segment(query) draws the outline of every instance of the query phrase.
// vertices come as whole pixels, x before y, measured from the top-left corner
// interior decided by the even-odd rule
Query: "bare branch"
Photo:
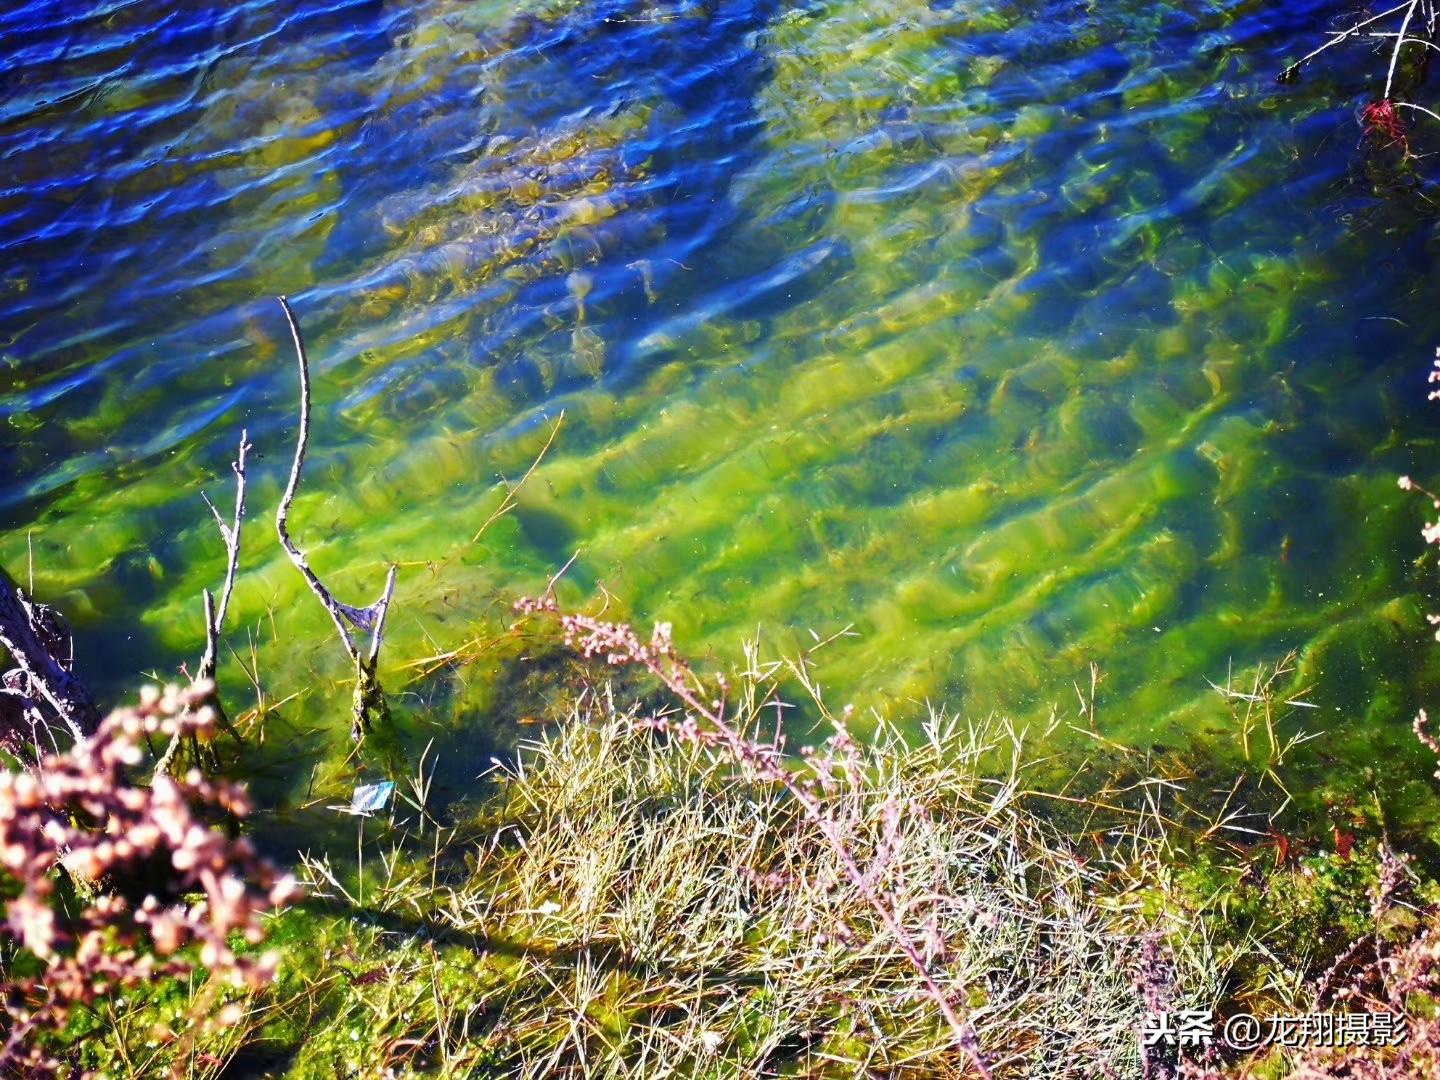
[[[435,574],[442,573],[462,557],[469,547],[477,543],[493,523],[513,510],[518,504],[518,497],[544,460],[555,441],[567,414],[562,410],[554,421],[544,444],[531,462],[523,476],[512,485],[502,474],[500,478],[506,492],[501,502],[470,539],[467,545],[460,545],[438,564],[426,561],[425,565]]]
[[[1416,37],[1412,35],[1403,39],[1406,44],[1417,44],[1435,51],[1440,51],[1440,46],[1424,38]],[[1393,39],[1401,37],[1397,32],[1373,32],[1364,36],[1371,38],[1380,39]]]
[[[226,550],[226,568],[218,609],[213,592],[207,588],[202,591],[206,632],[206,643],[193,684],[215,679],[222,628],[227,614],[238,568],[245,503],[247,453],[252,447],[248,440],[248,431],[242,428],[236,460],[230,466],[236,477],[236,492],[232,522],[228,525],[203,489],[200,495],[214,518]],[[177,729],[154,767],[153,776],[158,777],[168,772],[177,758],[184,735]],[[212,703],[221,727],[239,742],[240,736],[228,719],[217,697]],[[190,756],[202,765],[215,765],[215,759],[203,752],[192,736],[190,740]]]
[[[1382,100],[1390,100],[1394,78],[1400,54],[1407,40],[1410,22],[1421,0],[1411,0],[1402,22],[1397,40],[1391,56],[1387,77]]]
[[[196,678],[214,680],[218,659],[219,640],[230,602],[238,568],[245,503],[247,451],[253,447],[248,441],[248,432],[242,429],[237,456],[231,467],[236,477],[236,493],[232,523],[227,525],[207,495],[202,492],[202,497],[212,512],[224,543],[227,555],[226,570],[218,607],[208,588],[204,593],[207,641]]]
[[[331,617],[348,654],[357,663],[359,654],[351,637],[340,607],[309,566],[307,558],[291,539],[288,528],[288,514],[298,488],[308,447],[311,421],[311,394],[308,358],[300,329],[287,299],[282,296],[277,298],[283,309],[292,334],[299,370],[301,398],[301,408],[296,450],[289,477],[276,513],[276,528],[281,545],[314,594]]]
[[[551,447],[565,418],[563,409],[551,429],[545,443],[525,473],[515,485],[507,485],[506,493],[500,505],[486,520],[471,539],[470,544],[476,543],[494,521],[508,512],[516,505],[516,497],[519,491],[523,489],[532,475],[541,463]]]
[[[1329,40],[1281,72],[1280,77],[1281,81],[1287,81],[1305,64],[1334,46],[1342,43],[1350,38],[1358,35],[1359,31],[1414,4],[1415,0],[1405,0],[1405,2],[1360,22],[1343,31],[1332,32]]]
[[[1407,108],[1423,114],[1439,121],[1440,121],[1440,115],[1430,109],[1410,103],[1401,101],[1398,101],[1393,104],[1398,108]]]
[[[384,623],[393,594],[398,567],[392,564],[388,572],[386,584],[382,595],[375,605],[375,617],[368,657],[368,663],[373,667],[377,662],[383,638]]]
[[[311,389],[308,358],[300,327],[286,297],[280,296],[278,300],[285,314],[296,351],[301,393],[300,423],[294,460],[276,515],[276,528],[282,547],[332,620],[343,645],[356,668],[353,734],[358,741],[369,727],[372,715],[384,718],[389,714],[375,673],[386,617],[393,593],[397,567],[391,565],[383,593],[376,601],[364,608],[356,608],[335,599],[311,568],[304,553],[292,540],[288,527],[288,514],[299,486],[310,435],[311,417]],[[351,633],[351,628],[370,632],[370,649],[365,654]]]

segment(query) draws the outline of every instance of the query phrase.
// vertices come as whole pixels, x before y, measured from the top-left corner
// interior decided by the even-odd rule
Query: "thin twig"
[[[1440,46],[1424,38],[1410,36],[1403,39],[1404,44],[1417,44],[1435,51],[1440,51]],[[1380,39],[1393,38],[1401,38],[1397,32],[1373,32],[1366,35],[1367,37]]]
[[[341,606],[332,596],[310,567],[307,558],[290,537],[288,526],[288,514],[298,488],[308,447],[311,422],[311,390],[308,359],[300,329],[286,297],[278,298],[290,328],[297,356],[301,392],[299,429],[295,454],[287,483],[276,513],[276,528],[281,545],[311,590],[331,617],[348,655],[358,664],[360,655],[350,635]]]
[[[384,590],[379,600],[373,605],[375,612],[375,625],[372,633],[368,661],[372,667],[376,664],[383,637],[383,627],[393,595],[398,567],[392,564],[389,569]]]
[[[1419,112],[1440,122],[1440,115],[1433,111],[1427,108],[1407,102],[1399,101],[1392,103],[1398,108],[1407,108]]]
[[[235,501],[232,521],[228,525],[203,489],[200,495],[214,518],[226,551],[226,567],[218,608],[213,593],[207,588],[202,590],[206,636],[206,643],[193,684],[208,681],[213,683],[218,665],[218,656],[222,630],[232,595],[240,558],[242,525],[245,507],[247,453],[252,447],[248,440],[248,431],[242,428],[236,460],[230,464],[236,479]],[[175,761],[185,735],[177,730],[156,763],[152,775],[157,778],[167,773]],[[220,726],[239,742],[241,737],[226,715],[217,697],[212,701]],[[190,739],[192,756],[198,756],[200,751],[192,735]]]
[[[470,544],[476,543],[494,521],[508,512],[514,507],[517,493],[521,490],[544,459],[555,439],[565,418],[563,409],[552,426],[546,441],[521,479],[514,485],[507,485],[506,494],[500,505],[485,521],[471,539]]]
[[[1409,25],[1415,11],[1419,4],[1420,0],[1410,0],[1409,6],[1403,19],[1396,44],[1392,52],[1384,92],[1381,100],[1390,100],[1394,78],[1400,54],[1407,39]]]
[[[228,526],[208,496],[202,491],[202,497],[214,517],[226,549],[227,559],[225,575],[217,608],[210,590],[205,590],[206,623],[207,641],[196,679],[213,679],[217,667],[220,634],[228,611],[237,573],[240,553],[242,525],[245,507],[247,453],[252,447],[248,440],[248,432],[242,428],[237,456],[230,466],[236,477],[235,503],[232,521]]]
[[[1282,80],[1287,80],[1302,66],[1329,49],[1358,34],[1359,31],[1403,9],[1409,4],[1413,4],[1415,0],[1405,0],[1405,2],[1354,25],[1343,31],[1331,32],[1331,39],[1285,69],[1280,76]]]

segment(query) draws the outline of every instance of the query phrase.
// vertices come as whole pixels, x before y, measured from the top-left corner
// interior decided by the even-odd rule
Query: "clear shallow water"
[[[81,625],[85,674],[116,689],[200,651],[199,590],[220,577],[220,546],[198,492],[228,501],[227,464],[242,425],[258,447],[235,625],[252,629],[275,691],[341,676],[327,623],[281,555],[269,524],[293,447],[296,375],[274,293],[288,293],[308,331],[318,384],[312,459],[292,526],[347,599],[370,599],[388,559],[404,563],[389,651],[395,661],[459,639],[504,590],[538,589],[578,549],[560,593],[575,604],[606,590],[637,619],[668,618],[693,653],[732,656],[756,627],[779,650],[855,625],[817,664],[832,698],[904,715],[928,697],[977,713],[1074,714],[1072,683],[1101,666],[1101,732],[1143,747],[1234,742],[1206,681],[1298,648],[1325,736],[1312,769],[1398,792],[1412,771],[1408,716],[1440,686],[1422,615],[1432,567],[1419,562],[1421,507],[1395,489],[1397,474],[1433,475],[1440,458],[1421,386],[1440,315],[1426,289],[1435,231],[1411,196],[1379,196],[1355,144],[1368,69],[1357,55],[1292,88],[1272,76],[1330,13],[1326,3],[709,3],[247,4],[185,11],[141,0],[81,6],[36,1],[1,13],[0,196],[0,559],[18,574],[32,536],[38,585]],[[501,496],[496,477],[521,474],[563,409],[563,432],[509,519],[466,545]]]

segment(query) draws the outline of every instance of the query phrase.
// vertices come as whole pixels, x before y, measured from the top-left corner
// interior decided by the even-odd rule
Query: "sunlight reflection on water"
[[[217,573],[217,542],[198,507],[198,488],[217,489],[242,424],[260,449],[251,518],[264,526],[293,438],[294,376],[274,294],[291,295],[313,341],[319,411],[312,473],[298,509],[319,562],[363,583],[380,559],[440,560],[471,535],[497,499],[497,476],[522,472],[562,408],[568,423],[517,512],[442,579],[405,574],[397,656],[486,613],[497,589],[537,586],[579,549],[564,588],[580,603],[601,583],[639,616],[674,619],[682,642],[728,655],[759,625],[777,648],[857,624],[819,663],[835,698],[906,713],[922,698],[1044,716],[1093,660],[1103,668],[1107,734],[1145,744],[1222,731],[1204,679],[1302,647],[1305,680],[1339,729],[1326,752],[1351,764],[1404,741],[1408,711],[1437,687],[1420,620],[1417,519],[1392,479],[1430,463],[1417,376],[1440,319],[1411,283],[1428,268],[1430,227],[1360,182],[1349,106],[1364,72],[1279,89],[1272,72],[1325,5],[1116,3],[1086,14],[1070,4],[872,3],[328,3],[297,13],[265,1],[195,12],[140,0],[81,8],[36,2],[0,15],[7,59],[0,127],[0,365],[6,565],[17,566],[32,528],[41,579],[98,643],[101,621],[134,620],[135,631],[90,660],[110,686],[195,651],[199,589]],[[240,624],[282,623],[273,669],[319,666],[323,626],[261,526],[239,586]]]

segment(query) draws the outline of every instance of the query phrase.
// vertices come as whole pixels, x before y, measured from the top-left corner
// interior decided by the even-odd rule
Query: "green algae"
[[[392,116],[484,77],[465,136],[487,149],[450,158],[445,115],[417,122],[416,146],[438,150],[425,180],[355,205],[338,158],[363,120],[327,113],[327,74],[302,71],[280,90],[235,69],[188,137],[219,156],[166,172],[173,185],[210,173],[230,195],[194,284],[211,312],[245,302],[223,386],[248,396],[213,412],[216,376],[201,364],[170,381],[113,381],[51,428],[73,461],[0,545],[6,566],[21,567],[33,531],[38,585],[85,630],[85,666],[115,688],[200,650],[200,591],[220,578],[220,548],[198,493],[222,500],[225,456],[252,409],[263,415],[233,637],[253,637],[274,690],[343,680],[346,666],[325,619],[276,546],[268,526],[293,441],[293,369],[277,314],[253,295],[307,289],[317,370],[317,442],[293,522],[317,569],[346,600],[369,599],[388,561],[403,565],[386,653],[392,662],[429,653],[576,559],[556,588],[568,604],[614,601],[609,613],[673,621],[687,651],[724,660],[758,629],[775,650],[855,627],[815,659],[832,698],[893,715],[928,697],[971,711],[1076,717],[1070,684],[1099,664],[1105,738],[1234,752],[1211,681],[1297,648],[1336,763],[1314,765],[1328,779],[1407,743],[1406,720],[1440,673],[1424,643],[1417,509],[1392,484],[1433,449],[1393,385],[1418,354],[1369,377],[1364,346],[1322,339],[1349,285],[1345,268],[1376,260],[1373,240],[1312,207],[1280,213],[1303,173],[1282,150],[1315,100],[1284,116],[1230,79],[1217,132],[1213,50],[1160,64],[1162,16],[1125,4],[1125,50],[1092,65],[1108,15],[1070,40],[1008,52],[996,35],[1045,41],[1029,16],[1008,6],[980,13],[919,3],[817,6],[773,20],[753,45],[767,72],[748,104],[763,147],[717,190],[734,207],[709,250],[678,234],[659,191],[669,182],[665,137],[694,125],[677,94],[632,94],[523,123],[555,76],[521,29],[582,17],[550,4],[511,20],[500,6],[429,5],[355,83],[389,86]],[[563,409],[566,424],[508,518],[471,540],[539,450]],[[1196,18],[1222,41],[1237,9],[1211,3]],[[300,700],[298,711],[342,730],[320,701]],[[136,626],[132,645],[105,645],[115,621]]]

